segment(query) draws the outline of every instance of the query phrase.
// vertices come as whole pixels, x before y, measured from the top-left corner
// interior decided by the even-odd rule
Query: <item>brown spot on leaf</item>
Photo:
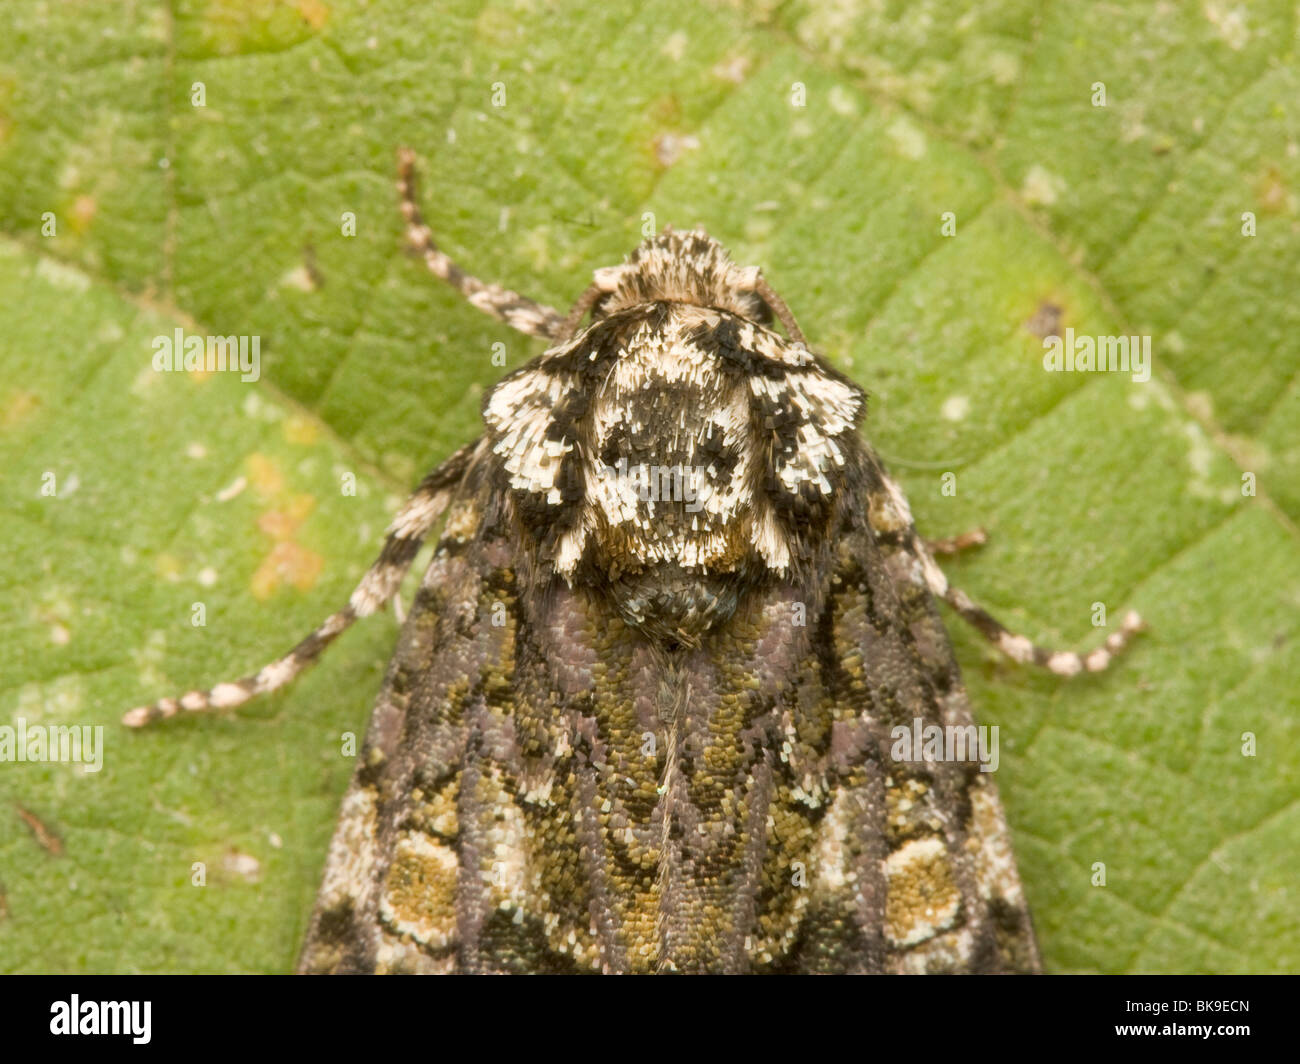
[[[323,274],[320,269],[314,246],[309,242],[303,247],[303,266],[309,277],[314,291],[323,287],[325,282]]]
[[[315,498],[307,494],[298,494],[290,497],[278,508],[266,511],[258,519],[258,528],[277,542],[289,540],[315,508]]]
[[[1256,193],[1261,212],[1272,214],[1278,214],[1295,210],[1294,199],[1288,189],[1281,171],[1277,166],[1271,165],[1257,182]]]
[[[1064,313],[1063,308],[1057,304],[1045,299],[1023,325],[1030,334],[1042,339],[1050,336],[1061,335]]]
[[[52,855],[58,856],[62,854],[64,849],[62,842],[52,830],[33,813],[16,802],[14,807],[18,816],[27,826],[40,846]]]

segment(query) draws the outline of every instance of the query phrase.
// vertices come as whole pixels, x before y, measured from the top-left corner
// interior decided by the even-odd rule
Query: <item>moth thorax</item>
[[[652,361],[629,357],[617,369],[613,387],[594,413],[594,468],[588,467],[587,486],[591,521],[587,555],[625,620],[644,631],[671,640],[692,643],[705,631],[728,618],[736,607],[736,589],[755,568],[751,486],[755,481],[755,451],[742,382],[710,366],[675,364],[669,352]]]

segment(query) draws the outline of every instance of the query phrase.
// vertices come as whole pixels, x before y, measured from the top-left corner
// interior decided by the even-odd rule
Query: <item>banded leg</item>
[[[517,293],[497,285],[484,282],[464,272],[437,246],[431,230],[423,218],[417,205],[415,177],[415,154],[410,149],[402,148],[399,152],[399,176],[397,184],[400,196],[401,211],[405,221],[407,241],[413,251],[421,256],[432,273],[455,288],[472,305],[527,335],[552,340],[562,339],[565,335],[565,317],[553,308],[535,302]]]
[[[955,555],[970,549],[981,546],[987,543],[987,532],[981,527],[967,531],[956,536],[937,539],[926,538],[922,541],[931,555]]]
[[[930,549],[917,533],[906,498],[877,462],[874,471],[881,481],[881,490],[870,499],[868,519],[877,534],[898,540],[919,564],[920,574],[932,593],[944,601],[1000,651],[1018,663],[1037,665],[1063,677],[1104,670],[1144,625],[1139,613],[1129,610],[1123,618],[1118,630],[1111,633],[1102,646],[1086,654],[1041,647],[1024,636],[1013,633],[959,589],[952,587],[934,559]],[[957,537],[951,542],[956,543],[967,537]]]
[[[183,714],[235,707],[288,684],[317,660],[326,647],[358,619],[372,614],[395,594],[429,530],[438,522],[482,444],[480,440],[459,450],[425,477],[391,523],[381,553],[356,586],[346,605],[328,618],[284,656],[239,680],[220,683],[206,691],[195,691],[127,711],[122,723],[135,728]]]
[[[1002,652],[1018,663],[1032,663],[1063,677],[1070,677],[1085,671],[1102,672],[1125,647],[1132,636],[1145,627],[1137,611],[1127,611],[1118,630],[1110,633],[1103,645],[1086,654],[1045,648],[1035,644],[1025,636],[1012,633],[986,611],[977,605],[960,589],[946,586],[942,598],[966,621]]]

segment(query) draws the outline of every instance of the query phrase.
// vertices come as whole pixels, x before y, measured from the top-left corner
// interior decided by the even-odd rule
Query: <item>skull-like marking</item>
[[[730,617],[742,592],[768,578],[786,578],[827,539],[834,503],[866,401],[862,391],[802,345],[768,328],[771,312],[758,293],[759,271],[735,266],[721,247],[701,232],[665,233],[643,243],[622,266],[599,269],[587,303],[591,325],[502,381],[485,399],[484,414],[494,450],[506,470],[517,516],[548,570],[538,577],[603,587],[627,622],[667,644],[695,644],[701,634]]]

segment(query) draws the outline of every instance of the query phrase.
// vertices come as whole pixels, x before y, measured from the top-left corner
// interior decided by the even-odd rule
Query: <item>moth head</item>
[[[657,302],[680,303],[724,310],[760,324],[771,324],[775,314],[793,340],[804,340],[786,305],[772,292],[756,266],[742,267],[733,262],[724,247],[700,229],[678,232],[669,227],[642,242],[621,265],[596,269],[592,283],[575,304],[568,319],[571,335],[589,311],[594,322],[632,307]]]
[[[767,580],[803,579],[825,551],[857,457],[856,428],[866,402],[861,390],[808,349],[784,306],[754,269],[737,267],[718,244],[701,232],[665,232],[641,245],[622,266],[603,270],[569,317],[569,336],[498,383],[484,399],[484,418],[513,511],[542,580],[554,576],[609,596],[626,622],[667,643],[688,644],[731,615],[746,587]],[[763,322],[775,313],[787,327],[785,338]],[[594,320],[581,331],[576,327],[589,310]]]

